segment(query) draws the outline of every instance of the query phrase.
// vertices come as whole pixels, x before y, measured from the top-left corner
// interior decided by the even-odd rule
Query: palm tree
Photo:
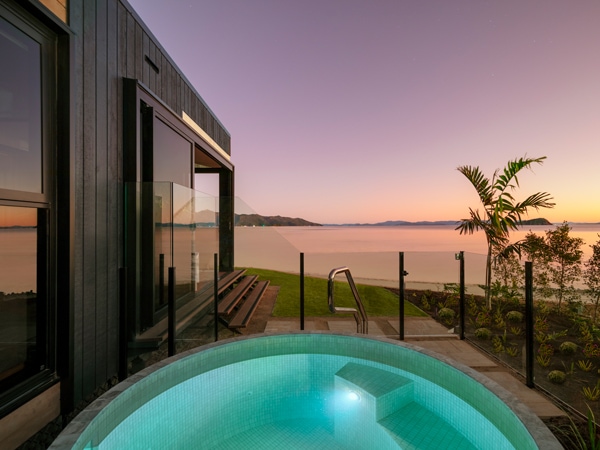
[[[460,234],[472,234],[476,231],[483,230],[486,236],[487,244],[487,249],[485,291],[487,307],[491,307],[490,291],[491,281],[492,255],[514,251],[520,252],[518,244],[509,245],[509,234],[511,230],[516,230],[521,222],[522,215],[527,214],[529,209],[551,208],[556,204],[549,202],[553,198],[547,193],[537,193],[530,196],[522,202],[516,202],[511,192],[519,186],[517,175],[519,171],[530,166],[535,163],[542,164],[546,157],[537,158],[521,158],[509,162],[501,173],[497,169],[490,180],[482,173],[479,167],[461,166],[457,168],[471,183],[477,192],[484,210],[481,214],[478,209],[469,208],[470,218],[462,220],[455,230],[460,230]]]

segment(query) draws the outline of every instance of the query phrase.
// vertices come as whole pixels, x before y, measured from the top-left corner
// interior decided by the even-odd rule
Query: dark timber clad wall
[[[139,20],[128,4],[117,0],[69,1],[70,25],[75,34],[75,156],[75,216],[74,349],[73,403],[77,404],[118,371],[118,269],[123,265],[123,130],[122,77],[138,79],[179,115],[184,109],[226,152],[230,153],[230,136]],[[147,56],[159,70],[158,74],[146,60]]]

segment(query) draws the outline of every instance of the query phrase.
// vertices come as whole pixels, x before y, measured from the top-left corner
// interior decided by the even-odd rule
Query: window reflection
[[[41,77],[40,44],[4,20],[0,17],[0,56],[5,63],[0,71],[0,188],[38,193],[42,192],[41,122]]]
[[[192,161],[192,147],[190,142],[185,139],[159,119],[154,122],[154,153],[153,157],[154,165],[154,172],[153,181],[165,181],[172,182],[187,187],[191,187]]]
[[[38,328],[41,324],[38,318],[39,309],[37,292],[38,252],[44,243],[38,241],[43,233],[38,230],[38,209],[0,206],[0,392],[42,369],[40,361],[44,358],[39,351]]]

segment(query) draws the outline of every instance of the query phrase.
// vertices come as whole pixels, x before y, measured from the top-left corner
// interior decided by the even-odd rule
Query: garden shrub
[[[564,383],[566,379],[566,374],[562,371],[558,370],[554,370],[550,372],[549,371],[548,378],[552,383],[557,384],[562,384]]]
[[[475,336],[481,339],[489,339],[491,336],[491,332],[489,329],[482,327],[480,328],[478,328],[475,332]]]
[[[517,311],[509,311],[506,315],[506,319],[508,322],[515,323],[521,323],[523,319],[523,315],[521,312]]]
[[[449,308],[443,308],[439,310],[438,314],[441,319],[445,322],[450,322],[454,319],[455,315],[455,311]]]
[[[569,355],[574,354],[577,348],[577,344],[573,342],[569,341],[564,341],[559,347],[559,349],[562,354]]]

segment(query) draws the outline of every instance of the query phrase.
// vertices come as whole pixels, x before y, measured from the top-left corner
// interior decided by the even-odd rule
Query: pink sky
[[[460,165],[480,166],[489,176],[507,161],[523,156],[548,156],[543,165],[522,173],[517,198],[539,191],[551,192],[558,206],[530,217],[543,216],[554,222],[571,221],[600,222],[600,1],[592,0],[427,1],[403,0],[208,0],[196,1],[128,0],[232,135],[232,160],[236,167],[236,195],[259,214],[300,217],[319,223],[375,222],[390,220],[457,220],[468,216],[468,207],[479,207],[474,189],[455,168]]]

